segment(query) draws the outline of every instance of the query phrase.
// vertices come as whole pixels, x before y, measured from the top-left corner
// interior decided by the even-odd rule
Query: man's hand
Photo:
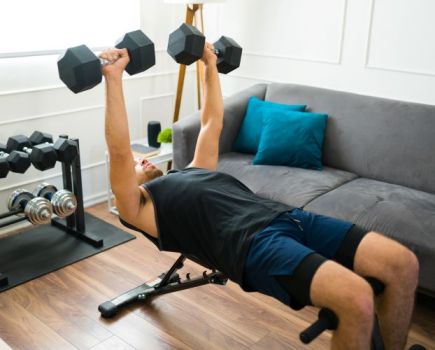
[[[208,66],[216,65],[217,57],[214,50],[214,46],[213,45],[209,43],[205,43],[204,49],[203,56],[201,59],[207,67]]]
[[[111,78],[121,79],[124,71],[126,67],[129,62],[129,58],[127,49],[122,49],[110,48],[101,53],[99,57],[106,60],[110,62],[110,63],[102,66],[102,72],[106,79]]]

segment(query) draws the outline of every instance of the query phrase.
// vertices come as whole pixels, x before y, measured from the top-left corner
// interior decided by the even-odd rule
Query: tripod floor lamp
[[[195,3],[190,3],[185,0],[165,0],[166,3],[173,3],[184,4],[186,7],[185,23],[196,26],[202,33],[204,32],[203,11],[203,5],[207,3],[220,3],[226,0],[193,0]],[[185,77],[186,66],[180,63],[179,70],[177,88],[174,110],[173,117],[173,123],[178,122]],[[198,109],[201,109],[201,89],[203,70],[202,62],[198,60],[196,63],[196,74],[197,96]]]

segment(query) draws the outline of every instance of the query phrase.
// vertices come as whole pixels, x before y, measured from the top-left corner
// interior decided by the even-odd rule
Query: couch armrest
[[[220,140],[220,153],[225,153],[230,152],[242,122],[245,113],[247,102],[251,96],[255,96],[261,99],[264,99],[267,87],[267,84],[258,84],[241,91],[229,97],[224,100],[224,124]],[[200,129],[200,112],[196,112],[190,116],[181,119],[173,125],[173,160],[175,169],[182,169],[188,165],[193,159],[197,139]]]
[[[197,138],[200,130],[200,112],[196,112],[188,117],[183,118],[176,122],[173,126],[173,168],[178,169],[183,169],[192,161],[195,149],[196,143]]]

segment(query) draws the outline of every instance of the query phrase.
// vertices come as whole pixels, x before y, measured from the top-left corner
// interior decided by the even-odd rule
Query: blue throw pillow
[[[246,112],[238,135],[233,147],[234,151],[245,153],[250,153],[254,154],[257,152],[263,125],[263,119],[266,112],[278,110],[291,111],[305,111],[306,105],[293,105],[281,104],[262,100],[256,97],[251,97],[248,102]]]
[[[328,115],[324,114],[302,112],[282,111],[275,110],[266,114],[264,118],[264,125],[258,151],[253,161],[254,164],[281,165],[311,169],[322,170],[322,151]]]

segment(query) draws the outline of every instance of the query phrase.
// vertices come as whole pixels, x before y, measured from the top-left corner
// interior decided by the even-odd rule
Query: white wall
[[[9,59],[0,59],[0,142],[5,143],[8,137],[15,134],[30,135],[35,129],[52,133],[56,137],[60,134],[67,134],[80,139],[83,183],[85,204],[104,200],[106,194],[104,122],[104,88],[103,83],[91,90],[75,95],[66,88],[58,78],[56,62],[58,56],[46,56]],[[166,53],[167,40],[168,34],[184,20],[185,10],[184,6],[164,4],[162,0],[141,0],[139,8],[130,10],[140,12],[142,30],[154,41],[156,48],[156,65],[144,73],[131,77],[124,77],[125,91],[132,140],[145,136],[147,121],[152,120],[159,120],[164,128],[171,125],[178,70],[178,66]],[[55,169],[41,172],[32,167],[24,175],[9,173],[8,177],[0,180],[0,212],[5,211],[7,198],[16,188],[25,188],[32,190],[36,184],[46,180],[61,187],[61,169],[59,163]],[[186,77],[181,116],[194,112],[194,87],[195,72],[189,67]],[[23,27],[24,32],[32,29]]]
[[[216,39],[220,33],[233,37],[244,49],[241,67],[223,78],[224,94],[229,94],[260,81],[276,81],[316,86],[396,99],[435,104],[435,44],[433,40],[435,33],[435,23],[433,19],[435,4],[433,0],[319,0],[229,0],[207,12],[206,28],[211,39]]]
[[[221,34],[231,36],[243,46],[244,51],[241,68],[222,78],[223,94],[229,95],[243,88],[262,81],[278,81],[316,86],[396,99],[435,104],[435,46],[434,42],[435,26],[431,16],[435,11],[435,3],[431,0],[229,0],[222,4],[205,4],[205,28],[208,40],[213,41]],[[55,134],[65,133],[80,139],[81,145],[85,199],[88,203],[104,199],[105,184],[103,118],[103,87],[99,86],[90,91],[74,96],[57,78],[56,57],[34,57],[28,58],[0,60],[0,142],[5,142],[8,136],[18,133],[30,134],[35,128]],[[125,90],[132,138],[143,137],[147,120],[160,120],[164,126],[170,126],[178,67],[165,52],[168,33],[175,29],[184,18],[184,6],[164,4],[162,0],[141,0],[141,28],[154,40],[157,50],[157,65],[143,74],[125,79]],[[42,173],[33,169],[22,175],[10,174],[7,179],[0,179],[0,211],[4,210],[7,196],[17,187],[33,188],[35,184],[45,180],[59,184],[60,166]],[[194,73],[190,67],[187,76],[181,115],[187,115],[195,109]]]

